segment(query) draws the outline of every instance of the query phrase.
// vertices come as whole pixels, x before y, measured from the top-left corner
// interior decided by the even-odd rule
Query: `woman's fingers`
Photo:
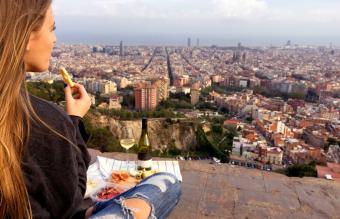
[[[65,100],[68,101],[70,101],[73,97],[72,96],[72,92],[71,88],[67,85],[64,89],[65,96]]]
[[[75,99],[79,99],[80,98],[80,94],[78,93],[74,95],[73,98]]]
[[[74,83],[74,87],[70,88],[69,86],[65,87],[64,92],[65,90],[65,97],[66,103],[65,108],[66,112],[70,115],[74,115],[82,117],[86,114],[89,109],[91,105],[91,100],[83,85],[76,83]]]
[[[76,83],[73,84],[75,85],[72,89],[73,92],[71,93],[76,94],[74,93],[79,94],[78,98],[80,98],[86,95],[87,93],[83,85]]]

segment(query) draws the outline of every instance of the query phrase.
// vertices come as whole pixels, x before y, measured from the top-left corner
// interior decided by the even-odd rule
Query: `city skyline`
[[[134,45],[186,45],[186,41],[189,37],[193,39],[200,38],[202,47],[214,44],[223,45],[233,45],[239,41],[251,46],[262,45],[282,45],[290,39],[293,43],[311,45],[328,45],[331,41],[335,46],[340,44],[340,31],[335,26],[340,20],[340,14],[336,12],[340,9],[340,2],[332,0],[325,1],[317,0],[308,1],[304,0],[299,2],[276,0],[212,0],[186,1],[174,0],[170,1],[136,0],[120,1],[122,0],[82,1],[77,0],[73,1],[58,0],[53,3],[55,17],[58,28],[57,33],[59,42],[74,43],[103,43],[118,44],[120,40],[124,40],[127,44]]]

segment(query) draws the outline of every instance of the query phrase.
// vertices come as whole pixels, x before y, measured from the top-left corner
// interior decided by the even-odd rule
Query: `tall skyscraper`
[[[149,84],[151,83],[141,83],[137,84],[134,90],[135,98],[135,109],[140,110],[155,110],[157,106],[157,87],[154,85]]]
[[[197,42],[196,46],[199,47],[200,45],[200,40],[201,39],[197,38]]]
[[[191,47],[191,38],[188,38],[187,45],[187,47]]]
[[[119,54],[120,56],[124,56],[123,45],[123,41],[120,41],[120,49]]]
[[[238,44],[238,48],[239,50],[242,49],[242,43],[240,41]]]
[[[242,61],[244,65],[246,62],[246,60],[247,56],[245,51],[242,56]]]
[[[157,103],[161,102],[163,100],[167,100],[169,95],[168,86],[169,83],[167,79],[163,78],[160,78],[153,81],[152,84],[156,86],[157,90]]]

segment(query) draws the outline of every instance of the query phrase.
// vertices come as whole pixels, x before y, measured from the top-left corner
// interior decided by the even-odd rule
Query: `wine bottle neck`
[[[148,120],[144,119],[142,121],[142,130],[147,130],[147,121]]]
[[[141,134],[143,135],[147,134],[147,129],[144,129],[143,127]]]

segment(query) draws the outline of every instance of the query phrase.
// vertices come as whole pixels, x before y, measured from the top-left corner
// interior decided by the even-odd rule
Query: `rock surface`
[[[148,132],[153,149],[157,149],[161,150],[166,148],[171,145],[175,145],[178,149],[183,150],[189,150],[189,145],[197,145],[196,141],[195,128],[194,123],[186,120],[180,120],[177,122],[173,122],[169,123],[164,119],[148,119]],[[141,133],[141,120],[134,120],[128,121],[118,120],[105,116],[94,116],[90,116],[92,125],[99,127],[106,127],[108,126],[113,135],[119,139],[120,139],[122,132],[122,127],[129,127],[133,130],[135,137],[136,141],[138,141],[140,137]]]
[[[314,178],[290,178],[279,174],[233,166],[228,164],[211,164],[205,161],[180,161],[181,171],[183,177],[182,192],[182,196],[180,201],[170,216],[171,219],[229,218],[304,218],[310,219],[331,218],[340,218],[340,183]],[[136,159],[135,155],[129,154],[107,153],[101,154],[99,151],[89,150],[94,162],[96,155],[121,159]],[[83,202],[85,205],[90,203]]]

